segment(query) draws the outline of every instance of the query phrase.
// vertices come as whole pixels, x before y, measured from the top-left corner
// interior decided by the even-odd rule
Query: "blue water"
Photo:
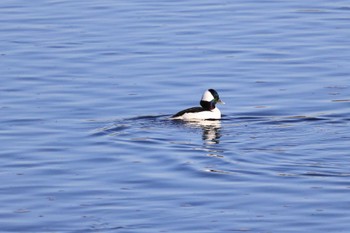
[[[350,3],[344,0],[326,1],[226,1],[222,0],[186,1],[69,1],[65,0],[35,1],[2,0],[0,10],[0,68],[1,72],[0,99],[0,232],[241,232],[348,232],[350,228],[350,156],[349,151],[350,61]],[[219,106],[223,114],[223,120],[200,124],[171,121],[167,118],[182,109],[198,105],[202,92],[209,88],[216,88],[226,105]]]

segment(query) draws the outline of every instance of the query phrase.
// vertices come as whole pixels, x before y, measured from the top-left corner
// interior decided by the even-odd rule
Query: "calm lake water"
[[[349,114],[350,100],[350,2],[345,0],[275,1],[226,0],[148,1],[132,0],[70,1],[66,0],[36,1],[2,0],[0,10],[0,65],[1,75],[0,96],[0,204],[0,232],[126,232],[251,232],[255,233],[306,232],[348,232],[350,228],[350,118]],[[170,121],[168,117],[182,109],[198,105],[202,92],[209,88],[216,88],[226,105],[219,106],[224,115],[222,120],[196,124]]]

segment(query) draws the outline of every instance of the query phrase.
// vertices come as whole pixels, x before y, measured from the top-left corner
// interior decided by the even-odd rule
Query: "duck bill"
[[[225,104],[225,102],[224,102],[220,99],[216,102],[220,104]]]

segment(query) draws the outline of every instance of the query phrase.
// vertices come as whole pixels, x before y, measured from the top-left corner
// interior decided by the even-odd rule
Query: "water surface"
[[[71,1],[61,0],[28,2],[4,0],[0,9],[0,65],[2,83],[0,87],[0,182],[0,232],[313,232],[347,232],[349,228],[350,185],[349,128],[349,64],[350,56],[349,5],[347,1],[296,1],[290,2],[268,1],[161,1]],[[185,108],[198,105],[202,91],[214,87],[226,103],[220,107],[224,115],[222,120],[197,123],[186,123],[168,120],[169,116]]]

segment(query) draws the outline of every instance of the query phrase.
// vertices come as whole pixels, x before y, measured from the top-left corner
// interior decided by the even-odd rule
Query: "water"
[[[350,33],[348,29],[350,4],[346,1],[212,1],[68,1],[64,0],[27,2],[6,0],[1,2],[0,39],[1,78],[0,95],[0,179],[0,232],[255,232],[348,232],[350,198],[349,115]],[[197,105],[202,92],[209,88],[215,88],[226,103],[220,107],[224,115],[222,120],[200,124],[175,122],[167,119],[170,115],[185,108]]]

